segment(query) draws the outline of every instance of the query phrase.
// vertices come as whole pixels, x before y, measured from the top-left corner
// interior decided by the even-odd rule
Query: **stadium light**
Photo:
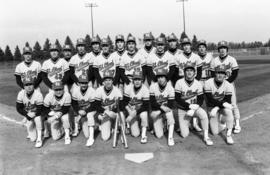
[[[184,2],[189,0],[176,0],[176,2],[182,2],[182,6],[183,16],[183,21],[184,33],[186,33],[185,30],[186,32],[185,27],[185,9]]]
[[[93,2],[89,3],[85,3],[85,7],[90,8],[91,12],[91,23],[92,35],[92,39],[94,36],[94,29],[93,14],[93,7],[97,7],[99,6],[95,3],[91,3]]]

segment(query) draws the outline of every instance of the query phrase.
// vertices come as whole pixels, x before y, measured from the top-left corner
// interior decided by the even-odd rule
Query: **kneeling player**
[[[175,86],[175,97],[177,104],[178,110],[179,124],[181,135],[184,138],[188,136],[189,132],[189,125],[192,118],[196,117],[200,119],[202,126],[204,138],[206,145],[213,145],[213,141],[209,138],[208,133],[208,125],[209,123],[207,113],[201,107],[204,98],[202,85],[199,81],[195,79],[196,74],[195,73],[195,64],[189,63],[187,63],[184,68],[184,78],[178,80]]]
[[[95,90],[91,87],[89,87],[88,83],[89,83],[87,75],[80,75],[78,79],[79,87],[80,88],[75,88],[73,92],[72,93],[72,106],[78,115],[78,116],[75,117],[75,126],[73,136],[77,136],[79,133],[79,122],[82,117],[83,123],[83,131],[86,138],[88,138],[86,145],[87,146],[92,146],[94,142],[94,124],[93,117],[96,113],[94,111],[90,112],[90,108],[93,102],[94,102],[95,94]]]
[[[16,105],[17,111],[27,119],[25,125],[27,129],[28,136],[27,136],[32,142],[36,141],[35,147],[39,148],[40,147],[42,146],[42,124],[41,113],[43,105],[43,97],[39,90],[35,90],[34,87],[34,80],[31,78],[26,77],[23,81],[24,87],[25,88],[18,93]]]
[[[175,121],[173,115],[173,111],[172,111],[175,94],[174,90],[171,84],[169,83],[168,82],[167,77],[168,71],[165,69],[157,69],[156,72],[156,76],[157,82],[150,85],[150,101],[152,109],[152,111],[150,115],[153,120],[154,129],[155,135],[159,138],[161,138],[164,134],[163,117],[165,117],[169,129],[168,134],[168,145],[172,147],[175,143],[173,137],[174,127]]]
[[[70,127],[69,116],[68,112],[71,105],[71,98],[70,94],[66,91],[64,91],[64,85],[59,81],[56,82],[52,85],[53,91],[49,92],[45,97],[44,102],[44,111],[48,118],[47,120],[50,125],[51,134],[54,141],[60,139],[63,134],[62,130],[63,132],[62,126],[63,126],[65,134],[65,144],[69,144],[71,143],[70,132]]]
[[[142,133],[141,134],[141,143],[147,143],[147,139],[146,132],[148,125],[148,115],[147,115],[149,103],[149,92],[148,88],[144,85],[143,84],[143,78],[142,71],[135,71],[133,74],[133,84],[131,84],[125,88],[123,101],[123,105],[127,111],[128,112],[128,116],[126,120],[126,122],[130,125],[131,133],[132,136],[137,137],[140,135],[139,122],[139,118],[141,122]]]
[[[100,122],[100,126],[99,126],[101,133],[101,138],[105,141],[106,141],[110,138],[111,132],[111,126],[112,122],[116,117],[118,111],[117,110],[117,106],[115,105],[119,105],[119,101],[123,99],[121,91],[117,88],[118,87],[113,86],[113,77],[114,75],[112,71],[108,70],[104,72],[103,77],[103,85],[98,88],[95,93],[95,95],[96,95],[94,104],[90,111],[95,111],[99,112],[98,119]],[[125,121],[124,116],[122,112],[120,112],[120,116],[121,116],[123,121]],[[94,115],[92,115],[92,121],[94,121]],[[120,105],[120,109],[122,110],[122,108]]]
[[[232,110],[233,108],[231,104],[232,92],[231,86],[229,82],[225,80],[226,76],[226,68],[221,65],[215,68],[215,77],[210,79],[205,82],[204,90],[205,90],[207,101],[206,99],[209,114],[210,118],[210,127],[213,134],[216,135],[220,132],[220,128],[224,128],[221,123],[225,118],[227,129],[227,135],[226,140],[228,144],[233,144],[234,142],[231,135],[232,133],[233,123],[234,119]]]

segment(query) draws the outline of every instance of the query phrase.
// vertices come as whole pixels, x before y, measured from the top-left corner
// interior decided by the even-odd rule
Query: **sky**
[[[93,1],[81,0],[0,0],[0,46],[3,50],[7,44],[13,49],[17,44],[21,49],[25,42],[29,42],[32,47],[37,40],[42,46],[48,37],[52,43],[58,38],[62,44],[68,34],[74,42],[79,38],[91,33],[91,27],[90,8],[85,7],[85,2],[94,2],[99,6],[93,9],[94,19],[94,33],[98,34],[102,37],[109,35],[113,38],[118,34],[124,34],[126,37],[129,32],[138,37],[142,37],[143,33],[151,32],[156,36],[162,32],[167,35],[174,32],[179,38],[183,28],[182,3],[175,0],[97,0]],[[198,39],[204,39],[210,42],[216,42],[223,40],[238,42],[247,41],[259,41],[266,42],[270,37],[270,13],[269,8],[270,4],[270,0],[189,0],[185,2],[186,26],[186,32],[190,38],[195,34]]]

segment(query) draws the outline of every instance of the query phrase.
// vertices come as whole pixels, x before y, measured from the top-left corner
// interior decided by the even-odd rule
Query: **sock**
[[[94,139],[94,128],[95,127],[91,126],[89,128],[89,139],[92,138],[90,139]]]
[[[70,136],[70,130],[69,129],[65,129],[65,138],[69,138]]]
[[[144,137],[146,137],[146,132],[147,128],[146,127],[142,127],[142,132],[141,136]]]
[[[233,129],[228,129],[227,132],[227,136],[231,136],[232,130]]]
[[[37,140],[41,140],[42,131],[43,130],[39,129],[37,131]]]
[[[208,134],[208,130],[204,130],[204,139],[205,139],[209,138]]]
[[[240,122],[239,119],[236,119],[235,121],[235,125],[238,126],[240,126]]]
[[[173,138],[174,127],[173,123],[172,125],[169,125],[169,129],[168,138]]]

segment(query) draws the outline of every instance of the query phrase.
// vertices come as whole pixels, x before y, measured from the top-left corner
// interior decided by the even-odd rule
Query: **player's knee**
[[[104,131],[101,133],[101,137],[103,141],[108,141],[110,137],[110,132],[108,131]]]
[[[139,137],[140,135],[140,131],[137,129],[135,129],[131,131],[131,135],[134,137]]]
[[[189,134],[189,132],[187,131],[181,131],[181,134],[180,132],[181,137],[186,138]]]
[[[156,129],[155,132],[155,134],[158,139],[162,138],[164,134],[162,129]]]
[[[36,128],[37,130],[41,130],[42,128],[42,120],[40,116],[36,116],[38,117],[35,117],[34,121],[35,121]]]

